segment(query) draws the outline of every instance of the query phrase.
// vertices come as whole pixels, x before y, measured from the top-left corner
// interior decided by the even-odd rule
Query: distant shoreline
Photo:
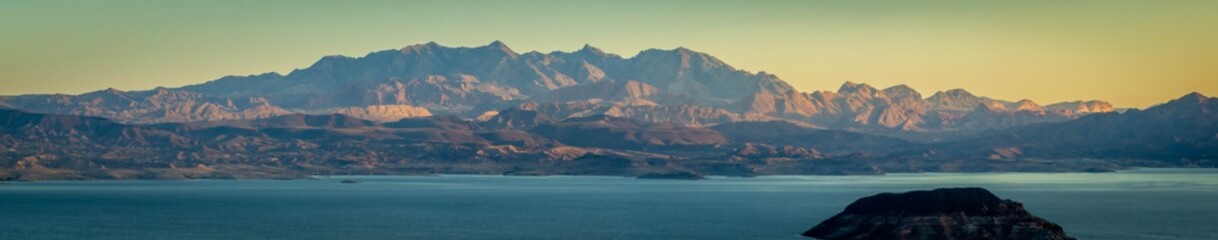
[[[442,177],[449,176],[472,177],[510,177],[533,178],[566,177],[589,177],[622,178],[634,179],[638,176],[614,175],[600,175],[594,174],[580,175],[564,174],[542,175],[496,174],[488,174],[439,173],[435,174],[384,174],[362,175],[305,175],[288,177],[284,176],[272,177],[232,177],[228,176],[216,177],[181,178],[132,178],[120,179],[110,178],[74,179],[0,180],[0,184],[9,183],[32,182],[69,182],[92,181],[181,181],[204,180],[266,180],[281,181],[304,180],[337,180],[386,177]],[[1067,174],[1090,173],[1098,174],[1119,173],[1183,173],[1218,174],[1218,168],[1198,167],[1131,167],[1104,172],[1072,171],[1004,171],[982,172],[897,172],[865,175],[861,174],[850,175],[834,174],[804,174],[800,175],[784,174],[744,176],[720,175],[703,175],[707,180],[753,178],[764,179],[810,177],[894,177],[928,175],[958,175],[962,176],[977,175],[1010,174]],[[654,179],[641,179],[645,180],[656,180]]]

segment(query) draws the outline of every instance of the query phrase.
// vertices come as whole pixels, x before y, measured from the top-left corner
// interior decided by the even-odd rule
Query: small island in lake
[[[948,188],[925,191],[914,191],[903,193],[884,193],[860,199],[851,204],[842,212],[823,222],[802,234],[807,237],[830,240],[849,239],[1023,239],[1054,240],[1075,239],[1066,235],[1061,226],[1035,216],[1026,211],[1021,203],[1010,200],[1002,200],[984,188]]]

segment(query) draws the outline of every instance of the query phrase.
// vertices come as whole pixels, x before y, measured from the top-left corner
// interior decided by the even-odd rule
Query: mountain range
[[[257,119],[292,114],[341,114],[388,123],[403,118],[443,115],[474,117],[513,107],[536,110],[561,119],[601,114],[655,122],[669,122],[689,126],[708,126],[727,122],[784,120],[819,128],[871,131],[975,131],[1044,122],[1061,122],[1094,113],[1113,112],[1113,105],[1100,101],[1063,102],[1042,106],[1029,100],[1007,101],[974,95],[961,89],[938,92],[927,98],[904,84],[881,89],[865,84],[847,82],[836,91],[799,92],[777,76],[763,72],[755,73],[737,69],[710,55],[684,48],[642,51],[629,59],[588,46],[574,52],[518,53],[499,41],[480,47],[446,47],[432,42],[393,50],[377,51],[362,57],[327,56],[308,67],[284,75],[273,73],[249,76],[231,76],[195,85],[139,91],[104,90],[77,95],[28,95],[0,97],[0,103],[24,111],[102,117],[125,123],[151,123]]]
[[[323,174],[428,174],[435,173],[524,174],[674,175],[705,174],[744,176],[775,174],[880,174],[888,172],[955,171],[1103,171],[1136,166],[1214,167],[1218,150],[1218,100],[1195,93],[1147,109],[1116,112],[1110,103],[1091,100],[1040,105],[1029,100],[1007,101],[975,95],[960,89],[938,92],[927,98],[905,84],[879,89],[866,84],[847,82],[836,91],[799,92],[775,75],[738,70],[712,56],[685,48],[643,51],[628,59],[587,46],[575,52],[517,53],[499,41],[480,47],[444,47],[435,42],[376,52],[361,57],[327,56],[311,66],[284,75],[273,73],[249,76],[231,76],[195,85],[138,91],[105,90],[76,95],[0,96],[0,135],[0,179],[255,178],[290,178]]]

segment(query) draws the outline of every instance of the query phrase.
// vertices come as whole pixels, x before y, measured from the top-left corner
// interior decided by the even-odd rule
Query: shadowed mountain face
[[[371,53],[363,57],[327,56],[308,67],[284,75],[272,73],[250,76],[231,76],[196,85],[140,91],[106,90],[78,95],[29,95],[0,97],[0,104],[27,111],[103,117],[127,123],[183,122],[258,119],[290,114],[341,114],[382,122],[436,114],[472,117],[487,112],[515,107],[540,111],[558,120],[597,115],[624,117],[650,122],[670,122],[688,126],[702,126],[741,121],[796,121],[825,128],[871,131],[968,131],[1003,128],[1041,122],[1060,122],[1088,114],[1112,111],[1109,104],[1096,101],[1060,103],[1043,107],[1029,101],[1010,102],[975,96],[963,90],[942,91],[927,98],[903,84],[880,90],[866,84],[846,83],[836,92],[801,93],[773,74],[742,71],[708,54],[684,48],[643,51],[629,59],[588,46],[574,52],[518,53],[499,41],[480,47],[446,47],[433,42]]]
[[[809,237],[830,240],[843,239],[1034,239],[1038,240],[1073,239],[1067,236],[1060,226],[1030,214],[1020,203],[1009,200],[1002,200],[983,188],[956,188],[900,193],[884,193],[860,199],[846,207],[844,211],[809,230],[802,235]]]
[[[561,122],[544,124],[534,127],[530,132],[576,146],[613,148],[620,149],[645,149],[659,147],[684,147],[697,148],[701,147],[710,148],[728,144],[727,138],[715,131],[703,128],[686,127],[672,124],[640,122],[636,120],[600,115],[568,119]]]
[[[991,154],[991,158],[1037,158],[1088,157],[1154,159],[1178,161],[1185,165],[1212,165],[1214,159],[1218,158],[1218,99],[1193,93],[1174,100],[1143,110],[1132,110],[1121,113],[1094,114],[1072,121],[1054,124],[1037,124],[988,133],[942,145],[942,149],[952,149],[965,155],[976,155]]]
[[[779,146],[794,146],[820,150],[833,155],[862,152],[886,154],[918,148],[919,144],[893,138],[836,130],[813,129],[785,122],[739,122],[716,125],[710,128],[723,134],[729,138],[741,142],[747,142]]]

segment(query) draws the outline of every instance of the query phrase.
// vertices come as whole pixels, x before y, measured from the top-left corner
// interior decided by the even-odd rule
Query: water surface
[[[1079,173],[895,174],[884,176],[773,176],[753,178],[714,177],[707,181],[644,180],[616,177],[519,177],[458,175],[398,177],[321,177],[315,180],[233,180],[28,182],[0,184],[0,239],[802,239],[796,235],[840,211],[853,200],[880,192],[903,191],[944,187],[979,186],[990,189],[1001,197],[1023,202],[1031,212],[1063,226],[1068,234],[1083,239],[1218,239],[1218,230],[1212,227],[1218,218],[1218,171],[1210,169],[1145,169],[1111,173]],[[359,179],[359,184],[338,183],[344,179]]]

